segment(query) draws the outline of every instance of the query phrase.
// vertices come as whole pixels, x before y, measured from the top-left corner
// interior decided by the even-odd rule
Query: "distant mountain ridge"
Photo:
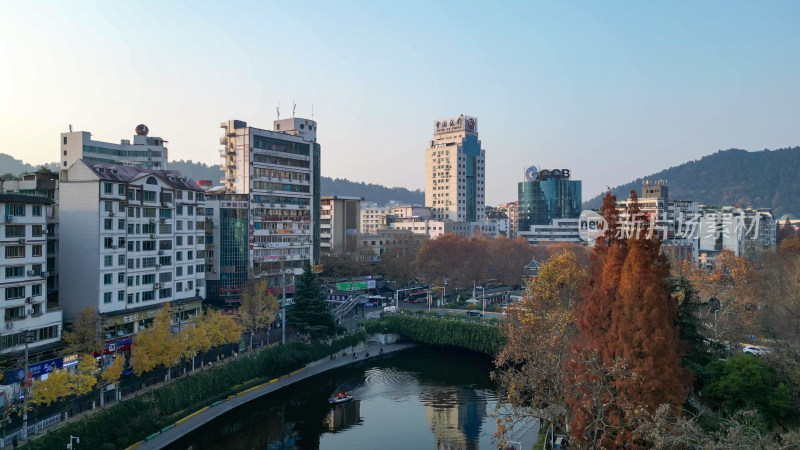
[[[424,204],[424,192],[420,190],[410,190],[400,187],[389,188],[381,185],[350,181],[346,179],[336,179],[322,176],[321,181],[321,195],[333,195],[363,197],[367,202],[374,202],[382,206],[392,201],[396,201],[402,204],[420,205]],[[222,175],[219,165],[210,165],[190,160],[169,161],[168,166],[169,170],[175,170],[194,180],[210,180],[217,186]],[[0,174],[7,174],[16,175],[37,170],[39,166],[31,166],[9,155],[0,153]],[[58,171],[58,162],[44,165],[54,171]]]
[[[738,149],[721,150],[711,155],[664,170],[611,189],[618,199],[627,197],[630,191],[635,189],[640,194],[643,180],[667,180],[670,198],[682,200],[695,200],[704,205],[725,206],[736,204],[761,208],[771,208],[776,217],[789,213],[800,216],[800,146],[773,150],[749,151]],[[598,209],[602,203],[603,193],[583,203],[585,208]]]

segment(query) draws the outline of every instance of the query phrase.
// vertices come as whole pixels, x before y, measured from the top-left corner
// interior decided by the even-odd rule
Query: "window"
[[[156,200],[156,191],[144,190],[143,193],[143,200],[147,202],[155,202]]]
[[[6,267],[5,270],[5,277],[7,278],[11,278],[20,277],[24,276],[25,270],[25,266],[17,266],[13,267]]]
[[[156,209],[154,208],[144,208],[143,214],[143,217],[150,218],[155,218],[156,216]]]
[[[104,237],[104,248],[106,249],[110,249],[114,247],[114,239],[110,237],[106,237],[105,239]]]
[[[25,229],[25,225],[6,225],[5,230],[5,236],[13,238],[26,237]]]
[[[36,285],[32,285],[32,296],[36,297],[37,296],[41,296],[42,294],[42,285],[40,284],[34,284]]]
[[[5,254],[6,258],[25,258],[25,248],[24,244],[19,246],[6,246]]]
[[[183,221],[181,220],[177,220],[176,223],[176,231],[182,231],[183,229]]]
[[[104,274],[103,277],[103,283],[104,285],[108,285],[112,284],[112,275],[110,274]]]
[[[104,219],[104,230],[112,230],[113,228],[113,219],[106,218],[108,219]]]
[[[67,136],[64,136],[63,139],[63,145],[67,145],[67,140],[68,140]],[[67,153],[66,149],[64,152],[64,155],[68,154]]]
[[[121,255],[123,254],[119,255],[118,256],[118,266],[124,266],[125,264],[125,255]]]
[[[175,285],[175,291],[177,292],[181,292],[182,290],[182,282],[177,282]]]
[[[127,286],[132,286],[134,285],[133,278],[134,277],[130,276],[128,277],[127,278]]]
[[[162,195],[162,202],[170,202],[170,204],[173,200],[173,194],[169,192],[163,192]]]
[[[43,236],[43,229],[42,225],[33,225],[32,228],[32,237],[39,237]]]
[[[107,292],[103,293],[103,299],[104,303],[111,303],[111,299],[112,293],[110,292]]]
[[[118,225],[117,229],[123,231],[121,230],[125,230],[125,220],[123,219],[118,219]],[[121,202],[120,204],[122,204]]]
[[[182,252],[176,252],[175,254],[175,258],[177,262],[183,261],[183,256]]]
[[[159,216],[162,219],[168,219],[172,217],[172,210],[170,209],[160,209]]]
[[[25,205],[7,204],[6,207],[6,215],[21,216],[25,216]]]
[[[113,212],[113,202],[109,201],[105,201],[104,204],[104,211],[107,212]]]
[[[6,300],[25,298],[25,289],[24,285],[19,287],[11,287],[5,289],[5,296]]]
[[[123,272],[119,272],[118,275],[118,281],[116,281],[120,284],[124,284],[125,282],[125,273]]]
[[[113,194],[113,185],[110,183],[103,183],[103,190],[104,194],[109,194],[109,195]]]
[[[42,215],[42,207],[39,205],[33,205],[32,208],[32,215],[37,217],[41,217]]]
[[[125,299],[125,292],[123,291],[118,291],[118,296],[117,294],[118,300],[118,302],[123,302]]]
[[[125,187],[123,184],[119,184],[121,185],[118,185],[118,195],[120,196],[124,196],[125,194]]]
[[[158,185],[156,178],[151,176],[146,180],[146,184],[151,185]]]
[[[104,267],[109,267],[113,266],[113,255],[104,255],[104,264],[103,262]]]
[[[175,272],[176,277],[182,276],[183,274],[183,268],[179,266],[175,268],[176,272],[176,274]]]
[[[165,283],[167,282],[171,282],[172,280],[172,273],[170,272],[163,272],[159,274],[159,282]]]
[[[151,284],[155,282],[155,275],[153,274],[148,274],[146,275],[142,275],[142,276],[141,280],[142,284]]]
[[[168,298],[172,296],[172,289],[170,288],[163,288],[159,290],[159,299],[163,299]]]
[[[141,297],[142,301],[147,301],[152,300],[155,298],[154,295],[154,291],[144,291],[146,292],[142,292],[142,296]]]

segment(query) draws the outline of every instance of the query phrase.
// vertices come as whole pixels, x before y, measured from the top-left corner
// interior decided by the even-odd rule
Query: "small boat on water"
[[[353,396],[351,394],[347,393],[340,396],[330,398],[329,401],[330,404],[338,404],[347,402],[353,400]]]

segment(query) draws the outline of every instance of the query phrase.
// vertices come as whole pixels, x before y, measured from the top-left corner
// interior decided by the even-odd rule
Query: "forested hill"
[[[420,190],[413,191],[403,188],[390,188],[380,185],[355,182],[344,179],[334,179],[327,177],[321,177],[321,195],[334,195],[363,197],[365,201],[377,203],[383,205],[393,200],[403,204],[424,205],[424,193]],[[217,186],[222,175],[219,165],[209,165],[198,162],[180,160],[169,162],[168,168],[180,172],[193,180],[210,180]],[[3,174],[16,176],[24,172],[36,171],[37,167],[29,165],[6,154],[0,153],[0,178]],[[58,171],[58,162],[46,165],[52,170]]]
[[[424,192],[420,190],[416,190],[412,191],[405,188],[395,187],[391,188],[375,184],[368,184],[361,182],[355,182],[344,179],[332,179],[328,177],[322,177],[321,182],[321,189],[322,195],[330,195],[353,196],[363,197],[368,202],[374,202],[380,205],[384,205],[393,200],[405,205],[424,205]]]
[[[382,205],[394,200],[403,204],[424,205],[424,193],[420,190],[411,191],[405,188],[390,188],[381,185],[350,181],[346,179],[334,179],[322,176],[321,181],[321,192],[322,196],[333,195],[362,197],[368,202],[373,202]],[[222,173],[218,165],[209,165],[181,160],[179,161],[171,161],[168,166],[170,170],[176,170],[195,180],[207,179],[213,181],[215,185],[219,183]]]
[[[662,179],[668,182],[670,198],[682,200],[696,200],[701,204],[717,206],[727,206],[736,203],[744,207],[771,208],[777,217],[787,213],[800,215],[800,147],[766,150],[753,152],[737,149],[722,150],[697,160],[685,163],[613,188],[612,192],[619,198],[627,198],[630,191],[634,189],[641,195],[642,180],[657,180]],[[600,208],[603,193],[583,203],[585,208]]]

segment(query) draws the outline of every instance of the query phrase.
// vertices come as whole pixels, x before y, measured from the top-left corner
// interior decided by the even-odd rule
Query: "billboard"
[[[362,281],[346,282],[336,283],[336,290],[343,291],[354,291],[361,290],[374,289],[376,285],[374,280],[366,280]]]

